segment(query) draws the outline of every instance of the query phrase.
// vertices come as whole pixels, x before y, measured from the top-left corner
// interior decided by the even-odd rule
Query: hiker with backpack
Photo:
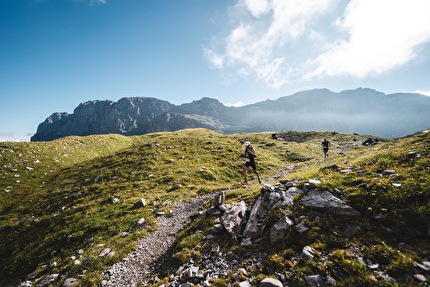
[[[261,184],[261,179],[260,181],[259,173],[256,166],[255,157],[257,157],[257,155],[254,149],[249,141],[244,142],[245,149],[245,153],[244,151],[245,158],[245,162],[243,165],[243,174],[244,180],[243,185],[247,185],[248,183],[248,168],[251,167],[256,174],[258,178],[259,183]]]
[[[331,144],[327,139],[324,139],[324,140],[321,144],[323,148],[324,156],[324,158],[327,158],[328,157],[328,153],[329,147]]]

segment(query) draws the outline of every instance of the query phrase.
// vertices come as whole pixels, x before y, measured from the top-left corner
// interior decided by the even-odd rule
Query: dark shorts
[[[252,167],[255,171],[256,169],[256,163],[251,161],[247,162],[246,161],[244,165],[247,167]]]
[[[329,152],[328,151],[329,148],[323,148],[324,153],[325,152]]]

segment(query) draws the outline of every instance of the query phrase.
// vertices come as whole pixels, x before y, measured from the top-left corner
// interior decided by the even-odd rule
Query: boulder
[[[377,144],[378,143],[378,139],[374,138],[369,138],[365,140],[362,144],[362,145],[367,146],[372,146]]]
[[[241,287],[250,287],[252,286],[249,281],[242,281],[238,283],[238,286]]]
[[[321,276],[322,275],[310,275],[305,277],[305,281],[307,282],[308,286],[314,287],[318,287],[325,286],[324,282]]]
[[[354,209],[350,206],[346,204],[340,199],[336,197],[331,193],[325,190],[313,189],[298,202],[302,205],[310,208],[321,209],[334,214],[348,216],[360,216],[360,213]]]
[[[303,233],[307,231],[308,229],[309,231],[309,227],[306,226],[303,220],[302,222],[301,222],[295,226],[296,230],[300,233]]]
[[[245,216],[247,208],[246,203],[243,201],[240,202],[227,209],[223,215],[222,214],[221,220],[222,224],[228,233],[233,237],[235,237],[240,234],[241,229],[242,221]]]
[[[134,205],[135,208],[139,208],[144,207],[147,205],[146,200],[142,198],[143,199],[138,200]]]
[[[383,170],[382,173],[382,175],[392,175],[396,174],[395,170]]]
[[[430,270],[430,261],[424,261],[421,263],[414,263],[414,267],[415,266],[425,271],[429,272]]]
[[[223,204],[224,204],[225,198],[225,196],[224,191],[221,191],[215,196],[214,201],[214,207],[217,208]]]
[[[110,254],[112,250],[109,248],[105,248],[98,256],[99,258],[108,256],[109,252]]]
[[[140,218],[137,222],[136,224],[138,228],[144,227],[143,226],[145,222],[145,219],[144,218]]]
[[[79,280],[75,278],[67,278],[63,284],[63,287],[71,287],[78,286]]]
[[[416,159],[422,156],[421,155],[421,154],[414,152],[408,152],[408,153],[405,158],[400,162],[404,163],[407,162],[411,164],[412,165],[413,165]]]
[[[286,215],[284,215],[270,230],[270,240],[272,244],[274,244],[279,241],[283,239],[286,235],[289,229],[294,225],[294,221],[291,219]]]
[[[336,164],[331,164],[333,165],[326,166],[321,169],[326,169],[337,170],[341,168]]]
[[[321,181],[319,180],[314,179],[310,179],[308,182],[313,185],[320,185],[321,183]]]
[[[167,192],[171,192],[179,189],[183,187],[182,186],[181,184],[176,184],[178,183],[174,184],[170,189],[169,188]]]
[[[261,194],[258,198],[253,206],[244,230],[243,235],[252,239],[253,240],[258,239],[261,235],[263,231],[266,226],[267,220],[267,215],[270,210],[274,208],[280,208],[284,209],[287,207],[292,207],[294,202],[293,201],[295,196],[299,194],[303,193],[303,190],[295,187],[291,187],[286,191],[279,187],[274,187],[269,185],[265,185],[261,190]]]
[[[284,191],[285,190],[276,189],[276,191],[279,195],[280,197],[277,202],[272,203],[269,208],[281,208],[292,207],[294,204],[294,198],[298,195],[303,193],[304,191],[296,187],[290,187],[288,190]]]
[[[265,224],[265,221],[267,217],[267,206],[262,199],[261,195],[256,201],[251,211],[248,221],[247,221],[243,235],[252,239],[256,239],[260,237],[261,235],[262,230]]]
[[[272,278],[266,278],[261,281],[261,286],[266,287],[283,287],[283,285],[279,280]]]
[[[302,251],[301,256],[303,259],[307,261],[312,260],[314,259],[315,249],[309,246],[305,246]]]
[[[421,274],[414,274],[414,279],[419,282],[426,282],[427,280],[425,276]]]

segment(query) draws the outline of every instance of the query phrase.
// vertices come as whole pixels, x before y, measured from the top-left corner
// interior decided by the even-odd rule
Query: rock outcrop
[[[263,232],[268,228],[270,229],[270,241],[273,243],[283,240],[288,231],[295,226],[296,219],[294,217],[293,213],[289,211],[295,205],[306,207],[320,211],[324,213],[350,217],[357,217],[361,215],[359,212],[328,191],[315,188],[307,191],[294,187],[287,188],[286,185],[280,184],[276,186],[265,185],[261,190],[261,193],[252,207],[247,207],[243,201],[232,206],[220,206],[225,213],[221,218],[223,226],[233,239],[241,239],[242,245],[247,245],[257,241],[263,236]],[[284,216],[272,226],[268,226],[268,219],[270,211],[276,208],[284,210]],[[299,195],[303,195],[301,199],[295,202],[294,198]],[[244,212],[248,209],[250,209],[249,215],[245,217]],[[300,231],[302,222],[296,226]]]
[[[312,190],[299,201],[300,204],[307,207],[318,209],[322,209],[327,212],[339,215],[348,216],[360,216],[360,213],[345,203],[340,199],[329,192],[324,190],[315,189]]]

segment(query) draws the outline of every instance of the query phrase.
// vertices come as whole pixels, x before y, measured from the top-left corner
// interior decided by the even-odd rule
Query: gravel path
[[[138,242],[136,250],[132,252],[125,258],[121,261],[114,264],[108,272],[110,279],[102,283],[102,286],[111,287],[124,287],[143,286],[145,279],[150,277],[154,270],[161,267],[156,265],[161,256],[167,252],[174,242],[177,234],[185,225],[191,216],[204,206],[206,202],[214,197],[218,192],[211,193],[196,197],[191,201],[187,203],[179,202],[175,204],[173,216],[169,217],[162,216],[158,218],[158,223],[157,230]],[[296,167],[294,165],[290,165],[275,175],[263,181],[263,183],[274,181]]]
[[[173,216],[169,217],[163,216],[159,217],[157,230],[139,241],[137,245],[137,249],[129,254],[126,258],[121,261],[114,264],[112,268],[108,271],[110,277],[109,281],[104,281],[101,286],[124,287],[138,286],[144,284],[144,279],[150,277],[152,271],[156,268],[155,263],[163,254],[165,254],[172,245],[178,232],[185,226],[190,216],[203,207],[208,200],[214,198],[216,193],[211,193],[202,196],[198,196],[188,203],[179,202],[175,204]]]

